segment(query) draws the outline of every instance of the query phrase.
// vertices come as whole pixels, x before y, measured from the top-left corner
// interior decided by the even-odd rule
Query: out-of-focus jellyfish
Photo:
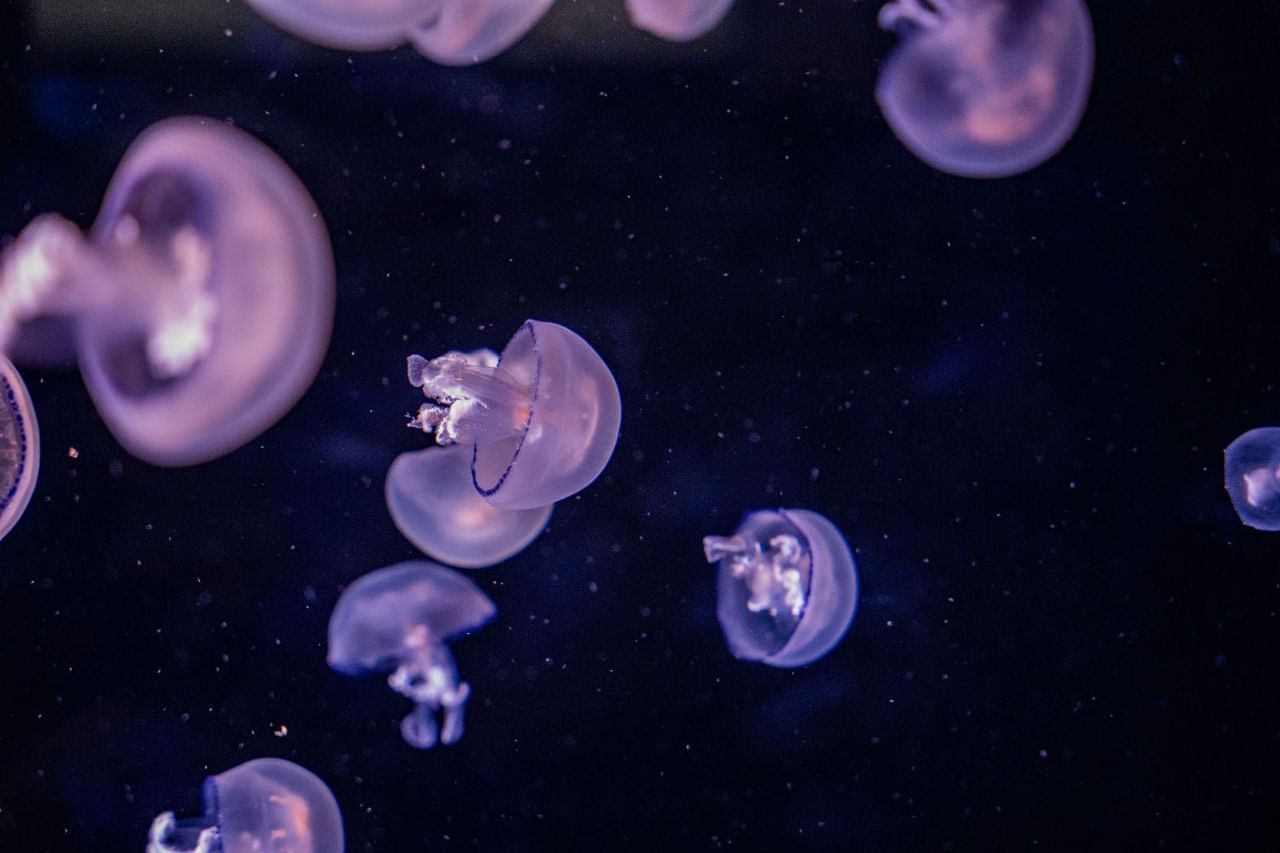
[[[733,5],[733,0],[625,0],[625,6],[632,22],[635,26],[663,39],[678,42],[691,41],[704,35],[720,23]]]
[[[73,332],[83,377],[104,421],[130,453],[158,465],[183,466],[210,460],[240,447],[274,424],[301,396],[317,372],[330,338],[336,286],[329,240],[316,206],[300,182],[274,153],[243,132],[206,119],[169,119],[149,128],[130,147],[109,185],[100,214],[88,238],[63,217],[46,213],[31,222],[5,254],[0,269],[0,353],[33,319],[46,322],[40,337],[59,357],[66,338],[48,334],[50,317]],[[39,348],[38,341],[24,340],[13,351],[20,355]]]
[[[4,538],[22,515],[34,490],[37,477],[40,456],[39,435],[34,408],[25,384],[11,362],[0,354],[0,539]]]
[[[552,506],[520,510],[499,509],[486,502],[474,488],[470,470],[471,453],[467,447],[432,447],[399,455],[388,471],[385,488],[387,505],[395,525],[413,544],[429,556],[446,563],[465,568],[479,568],[493,565],[523,550],[545,527],[552,512]]]
[[[456,742],[463,734],[463,714],[471,686],[461,681],[446,641],[485,625],[496,613],[495,606],[474,583],[457,572],[422,560],[391,565],[362,576],[343,592],[332,615],[328,633],[328,663],[334,670],[350,675],[393,670],[387,681],[392,689],[412,700],[416,706],[401,724],[402,735],[410,745],[423,749]],[[437,728],[436,712],[442,712],[442,724]]]
[[[1225,486],[1233,506],[1243,524],[1265,531],[1280,531],[1280,427],[1266,427],[1249,430],[1234,440],[1225,450]]]
[[[491,505],[505,509],[528,509],[546,506],[578,492],[593,482],[608,462],[616,442],[621,417],[619,392],[613,376],[598,354],[577,334],[559,324],[530,320],[525,322],[505,347],[497,365],[477,360],[474,354],[451,352],[430,360],[414,354],[408,358],[408,380],[434,402],[423,404],[409,426],[434,433],[439,445],[461,444],[472,449],[471,475],[476,490]]]
[[[880,27],[899,32],[906,39],[881,70],[876,93],[882,112],[895,133],[916,156],[941,171],[965,177],[1004,177],[1031,169],[1055,154],[1069,140],[1080,120],[1089,94],[1094,60],[1092,25],[1083,0],[892,0],[879,11]]]
[[[177,820],[171,811],[159,815],[152,823],[146,853],[257,853],[264,850],[285,853],[344,853],[345,843],[341,813],[332,792],[316,775],[294,763],[283,759],[268,758],[249,761],[205,780],[203,789],[204,817]]]
[[[795,667],[812,663],[827,654],[844,636],[854,617],[858,596],[857,575],[852,555],[841,532],[825,517],[807,510],[783,509],[752,512],[731,537],[709,536],[702,540],[707,561],[718,564],[718,593],[717,614],[732,654],[740,659],[758,661],[779,667]]]

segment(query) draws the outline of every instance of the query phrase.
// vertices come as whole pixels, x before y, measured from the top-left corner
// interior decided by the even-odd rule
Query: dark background
[[[1278,12],[1269,4],[1092,2],[1098,54],[1094,95],[1075,139],[1043,168],[999,182],[952,179],[918,163],[886,129],[872,97],[876,73],[895,41],[875,28],[875,2],[740,2],[720,30],[693,45],[666,45],[627,28],[619,0],[562,0],[530,38],[496,61],[464,71],[434,66],[408,49],[362,56],[302,45],[233,2],[35,0],[7,7],[0,96],[0,232],[15,233],[36,213],[52,209],[88,226],[125,146],[151,122],[180,113],[225,118],[265,140],[298,172],[326,216],[338,263],[338,322],[323,372],[296,410],[250,446],[194,470],[161,470],[128,457],[101,424],[75,372],[27,371],[46,451],[36,494],[22,522],[0,545],[0,851],[139,851],[156,812],[197,813],[201,778],[257,756],[286,756],[322,776],[342,804],[349,850],[900,850],[1271,849],[1280,830],[1279,539],[1241,526],[1222,491],[1221,449],[1243,429],[1280,422]],[[614,459],[594,486],[557,506],[550,528],[522,555],[473,576],[500,607],[498,621],[452,648],[473,691],[466,736],[458,746],[414,752],[396,728],[409,706],[376,679],[350,680],[325,668],[325,623],[342,588],[365,572],[415,555],[384,509],[382,478],[395,453],[426,445],[402,423],[422,398],[402,380],[404,355],[502,345],[526,316],[560,322],[583,334],[612,366],[623,394],[624,424]],[[816,508],[843,529],[855,550],[864,594],[853,630],[825,660],[792,672],[737,661],[728,654],[714,614],[714,572],[699,552],[703,534],[731,532],[744,511],[777,505]]]

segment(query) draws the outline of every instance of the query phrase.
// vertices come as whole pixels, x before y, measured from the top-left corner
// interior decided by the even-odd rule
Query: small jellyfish
[[[194,118],[164,120],[145,131],[129,148],[109,186],[99,216],[88,238],[66,219],[49,213],[34,219],[7,250],[0,267],[0,353],[6,352],[27,323],[42,327],[37,340],[22,338],[13,353],[26,355],[43,340],[51,360],[63,356],[68,336],[49,333],[59,325],[74,338],[82,376],[102,417],[115,436],[135,456],[158,465],[183,466],[210,460],[240,447],[274,424],[299,398],[317,373],[329,340],[336,297],[333,264],[328,236],[313,200],[285,164],[251,136],[220,123]]]
[[[1243,524],[1265,531],[1280,531],[1280,427],[1264,427],[1247,431],[1234,440],[1225,450],[1225,486],[1233,506]]]
[[[625,0],[626,9],[634,26],[665,40],[676,42],[692,41],[703,36],[719,24],[733,5],[733,0]]]
[[[463,734],[463,714],[471,686],[461,681],[446,641],[485,625],[497,613],[494,605],[475,584],[459,573],[423,560],[393,565],[362,576],[343,592],[330,619],[328,634],[328,663],[332,669],[350,676],[392,670],[388,680],[389,687],[415,702],[413,711],[402,721],[401,732],[407,743],[421,749],[457,742]],[[442,724],[437,728],[436,712],[442,712]]]
[[[21,517],[34,491],[40,458],[39,434],[33,405],[25,384],[11,362],[0,354],[0,539],[4,538]]]
[[[906,38],[882,69],[875,93],[882,111],[896,135],[917,157],[939,170],[964,177],[1004,177],[1029,170],[1053,156],[1073,134],[1081,118],[1089,94],[1094,60],[1092,25],[1083,0],[892,0],[879,11],[880,27],[897,31]]]
[[[814,662],[828,653],[845,634],[853,620],[858,596],[856,569],[849,547],[839,530],[826,517],[807,510],[783,509],[752,512],[731,537],[709,536],[702,540],[707,561],[718,564],[718,593],[717,614],[732,654],[739,659],[758,661],[777,667],[798,667]]]
[[[505,509],[531,509],[546,506],[580,491],[596,479],[611,457],[617,438],[621,416],[619,392],[613,376],[598,354],[577,334],[559,324],[529,320],[512,336],[496,365],[476,361],[473,354],[450,352],[431,360],[413,354],[408,360],[409,381],[434,403],[423,404],[409,426],[435,433],[438,445],[462,444],[472,449],[471,475],[476,490],[491,505]]]
[[[256,853],[263,850],[284,853],[343,853],[346,846],[339,807],[329,788],[315,774],[292,762],[276,758],[255,759],[206,779],[203,786],[204,817],[178,819],[169,811],[153,820],[146,853]]]

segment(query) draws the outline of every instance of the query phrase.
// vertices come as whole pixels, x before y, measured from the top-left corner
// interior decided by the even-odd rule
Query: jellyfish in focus
[[[1234,509],[1243,523],[1259,530],[1272,531],[1280,530],[1280,427],[1264,427],[1247,431],[1234,440],[1225,450],[1225,486]]]
[[[718,25],[733,5],[733,0],[625,0],[626,9],[634,26],[665,40],[677,42],[691,41],[704,35]]]
[[[40,456],[39,435],[34,408],[25,384],[11,362],[0,354],[0,539],[4,538],[21,517],[33,493],[37,477]]]
[[[177,819],[172,812],[165,812],[152,821],[146,853],[255,853],[268,850],[283,853],[344,853],[345,843],[341,813],[332,792],[315,774],[292,762],[275,758],[255,759],[206,779],[203,787],[204,817]]]
[[[315,377],[328,344],[334,314],[335,282],[330,242],[316,206],[300,182],[275,154],[244,132],[207,119],[183,118],[162,121],[143,132],[127,151],[108,188],[101,212],[88,237],[63,217],[47,213],[33,220],[5,252],[0,269],[0,353],[41,355],[42,342],[51,361],[63,356],[66,340],[74,340],[81,372],[96,406],[113,435],[135,456],[157,465],[182,466],[208,461],[242,446],[270,427],[295,403]],[[34,339],[21,337],[28,323],[41,331]],[[66,334],[48,334],[59,326]]]
[[[777,667],[798,667],[814,662],[828,653],[844,636],[854,617],[858,596],[856,569],[850,550],[841,532],[825,517],[807,510],[781,509],[751,512],[732,537],[709,536],[702,540],[707,561],[718,565],[718,591],[717,614],[732,655],[740,659],[758,661]]]
[[[413,710],[401,723],[401,734],[410,745],[422,749],[458,741],[463,733],[463,714],[471,686],[459,680],[457,668],[446,642],[485,625],[497,613],[494,605],[475,584],[457,572],[422,560],[388,566],[360,577],[341,594],[328,628],[328,664],[334,670],[351,676],[392,670],[387,682],[392,689],[415,702]],[[437,727],[436,712],[443,716]]]
[[[1003,177],[1027,171],[1053,156],[1070,138],[1080,121],[1089,93],[1094,62],[1093,31],[1083,0],[891,0],[879,12],[880,27],[898,32],[905,40],[883,66],[875,93],[882,112],[896,135],[919,159],[942,171],[965,177]]]
[[[591,346],[574,332],[556,323],[527,320],[506,345],[497,365],[477,360],[474,354],[451,352],[430,360],[414,354],[408,358],[408,380],[433,402],[423,404],[409,426],[434,433],[439,445],[461,444],[472,450],[471,475],[476,490],[491,505],[504,509],[532,509],[546,506],[581,491],[596,479],[611,457],[618,435],[621,414],[618,388],[609,369]]]

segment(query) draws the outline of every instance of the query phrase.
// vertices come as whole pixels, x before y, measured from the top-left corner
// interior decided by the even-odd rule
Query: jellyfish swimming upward
[[[476,585],[456,571],[424,561],[413,561],[379,569],[358,579],[343,592],[330,619],[328,635],[328,663],[332,669],[350,676],[390,670],[389,687],[413,701],[414,708],[401,724],[402,737],[412,746],[423,749],[456,742],[463,735],[464,711],[471,687],[461,680],[447,641],[483,626],[497,614],[494,604]],[[439,726],[435,718],[438,712],[442,718]]]
[[[625,0],[626,9],[632,22],[636,27],[668,41],[681,42],[693,40],[705,35],[718,25],[733,5],[733,0]]]
[[[783,509],[751,512],[732,536],[709,536],[702,540],[707,561],[718,565],[717,615],[733,656],[778,667],[800,667],[822,658],[840,641],[853,621],[858,599],[858,584],[853,557],[841,532],[826,517],[807,510]]]
[[[1225,486],[1234,509],[1243,523],[1258,530],[1269,531],[1280,531],[1280,426],[1251,429],[1239,436],[1226,448],[1224,456]]]
[[[904,41],[883,66],[875,92],[882,112],[896,135],[918,158],[941,171],[964,177],[1002,177],[1030,170],[1055,154],[1071,138],[1083,114],[1091,83],[1094,58],[1092,25],[1083,0],[892,0],[879,11],[880,27],[900,33]]]
[[[341,814],[332,792],[317,776],[297,764],[283,759],[266,758],[253,760],[206,779],[203,788],[204,812],[203,817],[179,819],[170,811],[157,816],[151,827],[146,853],[257,853],[274,850],[280,853],[342,853],[346,849]]]
[[[4,538],[22,515],[33,493],[37,477],[40,453],[38,429],[33,406],[25,384],[12,363],[0,354],[0,539]]]
[[[0,268],[0,352],[47,362],[61,359],[66,341],[73,341],[84,382],[108,428],[133,455],[158,465],[187,466],[216,458],[247,443],[282,417],[314,379],[328,344],[334,314],[335,282],[330,242],[316,206],[300,182],[276,155],[247,134],[214,121],[179,117],[148,128],[129,148],[108,188],[100,214],[88,237],[65,218],[47,213],[33,220],[4,254]]]

